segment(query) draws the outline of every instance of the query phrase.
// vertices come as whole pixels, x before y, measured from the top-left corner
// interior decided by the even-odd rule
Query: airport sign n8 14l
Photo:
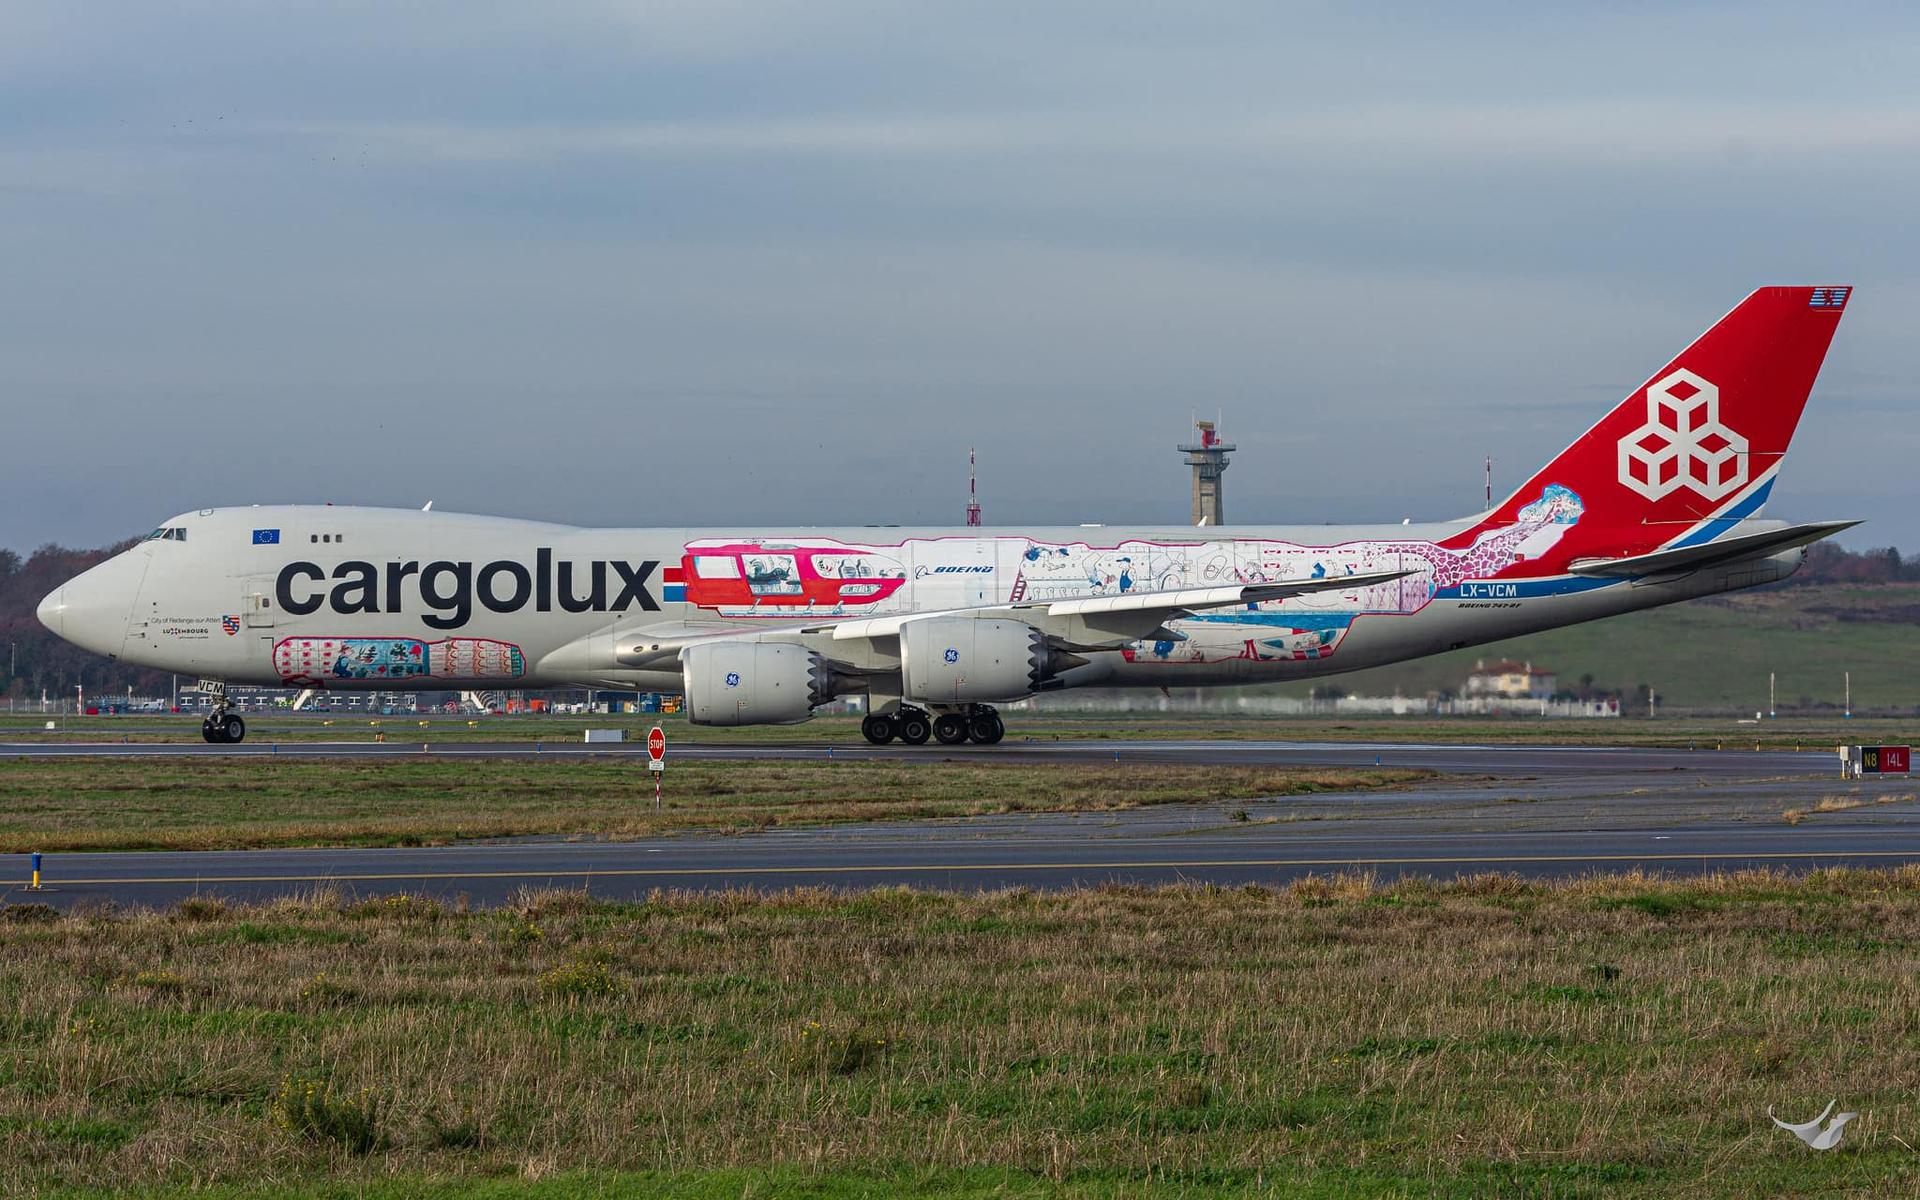
[[[1908,746],[1865,746],[1861,748],[1861,769],[1864,773],[1903,774],[1909,771],[1910,751]]]

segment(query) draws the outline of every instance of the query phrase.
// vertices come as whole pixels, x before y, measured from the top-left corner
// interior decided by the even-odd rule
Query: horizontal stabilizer
[[[1575,575],[1602,577],[1636,577],[1699,569],[1744,559],[1763,557],[1810,544],[1857,525],[1860,521],[1831,521],[1799,524],[1626,558],[1575,560],[1568,569]]]

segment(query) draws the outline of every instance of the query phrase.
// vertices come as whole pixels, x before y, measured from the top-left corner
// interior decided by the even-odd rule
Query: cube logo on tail
[[[1661,378],[1646,388],[1647,421],[1618,440],[1618,482],[1650,500],[1659,500],[1683,487],[1710,501],[1718,501],[1742,488],[1748,481],[1748,439],[1720,422],[1718,386],[1682,367]]]

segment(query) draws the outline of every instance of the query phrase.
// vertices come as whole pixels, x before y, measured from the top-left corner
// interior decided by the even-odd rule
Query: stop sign
[[[663,762],[666,745],[666,739],[664,731],[661,727],[655,726],[650,730],[647,740],[647,747],[650,759],[655,762]]]

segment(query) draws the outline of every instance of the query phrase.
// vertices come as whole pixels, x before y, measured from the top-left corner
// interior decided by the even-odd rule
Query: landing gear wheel
[[[870,714],[862,720],[861,731],[866,740],[875,745],[884,745],[892,741],[896,735],[895,722],[890,716],[882,714]]]
[[[929,739],[932,732],[932,724],[925,714],[917,712],[902,712],[897,721],[898,736],[902,742],[911,745],[924,745]]]
[[[963,743],[969,736],[967,719],[959,714],[949,713],[935,717],[932,728],[933,737],[943,745],[953,745]]]
[[[236,744],[242,741],[245,735],[245,722],[239,715],[217,713],[208,717],[203,721],[202,732],[203,739],[211,744]]]
[[[969,734],[975,742],[984,745],[992,745],[1001,741],[1005,734],[1004,724],[997,714],[990,709],[976,713],[967,720]]]

